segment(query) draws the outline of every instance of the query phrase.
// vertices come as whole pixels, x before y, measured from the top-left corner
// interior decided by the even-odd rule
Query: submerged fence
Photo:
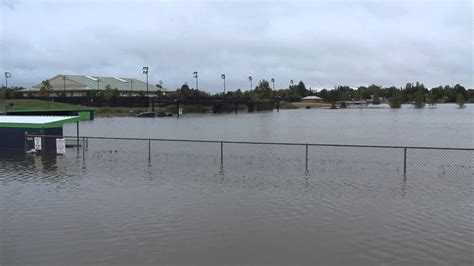
[[[309,171],[318,171],[330,169],[356,170],[369,171],[377,170],[398,172],[404,176],[408,173],[427,172],[440,174],[473,175],[474,169],[474,148],[459,148],[402,146],[358,145],[310,143],[298,143],[242,141],[225,141],[182,139],[98,137],[84,136],[63,136],[25,135],[25,152],[34,149],[34,139],[51,140],[64,138],[68,147],[82,151],[83,156],[90,153],[98,160],[113,156],[121,155],[124,160],[146,161],[152,163],[172,164],[178,162],[177,167],[189,167],[214,165],[243,169],[251,167],[274,170],[288,168]]]

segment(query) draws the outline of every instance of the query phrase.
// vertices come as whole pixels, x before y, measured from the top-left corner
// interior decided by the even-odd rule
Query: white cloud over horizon
[[[193,86],[192,71],[199,71],[199,88],[213,93],[222,89],[221,73],[226,73],[226,89],[249,88],[247,77],[252,74],[254,80],[275,78],[277,88],[287,87],[290,79],[303,81],[314,88],[379,84],[385,86],[401,86],[408,82],[420,81],[428,86],[459,83],[473,88],[473,5],[471,1],[317,1],[231,1],[20,1],[4,0],[0,6],[0,70],[13,72],[10,85],[29,87],[57,74],[74,74],[144,78],[141,72],[142,66],[150,66],[150,82],[155,84],[162,80],[167,88],[173,90],[185,82]]]

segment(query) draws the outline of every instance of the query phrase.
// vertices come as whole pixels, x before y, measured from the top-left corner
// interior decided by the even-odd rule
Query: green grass
[[[95,109],[96,116],[104,116],[108,117],[117,116],[134,116],[139,113],[148,111],[146,110],[148,109],[144,107],[140,108],[136,108],[116,107],[99,107]]]
[[[279,108],[282,109],[298,109],[298,107],[290,102],[280,102],[280,104]]]
[[[32,110],[30,111],[55,110],[72,110],[93,109],[89,107],[80,105],[75,105],[57,102],[53,102],[40,100],[24,99],[15,99],[11,100],[5,100],[0,102],[8,105],[13,104],[12,108],[9,108],[9,110],[15,111],[19,111],[26,110],[24,111]]]

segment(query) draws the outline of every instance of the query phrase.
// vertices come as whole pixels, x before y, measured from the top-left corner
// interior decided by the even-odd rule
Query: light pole
[[[7,89],[8,87],[8,78],[11,78],[11,73],[9,72],[4,72],[5,80],[5,85]]]
[[[97,91],[101,90],[99,88],[99,86],[101,79],[100,77],[97,77]]]
[[[275,90],[275,79],[273,78],[271,78],[272,86],[273,86],[273,90]]]
[[[158,95],[161,96],[165,95],[164,94],[164,87],[163,89],[164,85],[163,87],[164,83],[163,80],[159,80],[159,86],[160,90],[158,91]]]
[[[198,90],[198,73],[199,72],[195,71],[191,74],[193,74],[193,78],[197,79],[196,80],[196,90]]]
[[[224,96],[225,95],[226,89],[225,81],[226,75],[225,74],[221,74],[221,77],[223,80]]]
[[[133,86],[132,88],[133,84],[133,80],[131,78],[130,80],[130,92],[129,96],[131,97],[133,93]]]
[[[149,68],[146,66],[145,65],[142,69],[144,75],[145,73],[146,77],[146,89],[147,91],[146,93],[147,97],[149,95],[148,86],[148,72]]]
[[[290,87],[293,86],[294,82],[294,80],[290,80]]]
[[[249,76],[248,79],[250,82],[250,93],[252,90],[252,76]]]
[[[63,76],[63,96],[66,97],[66,76]]]

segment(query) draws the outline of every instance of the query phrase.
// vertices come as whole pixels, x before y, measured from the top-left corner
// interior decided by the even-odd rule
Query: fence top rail
[[[25,137],[34,137],[57,138],[87,139],[110,140],[149,141],[183,142],[194,143],[212,143],[235,144],[244,144],[267,145],[275,145],[298,146],[335,147],[371,148],[392,149],[411,149],[434,150],[446,150],[469,151],[474,151],[474,148],[443,147],[412,146],[381,145],[370,145],[348,144],[317,143],[303,143],[281,142],[271,142],[249,141],[240,141],[218,140],[210,140],[188,139],[179,139],[157,138],[144,138],[116,137],[92,136],[71,136],[49,135],[25,134]]]

